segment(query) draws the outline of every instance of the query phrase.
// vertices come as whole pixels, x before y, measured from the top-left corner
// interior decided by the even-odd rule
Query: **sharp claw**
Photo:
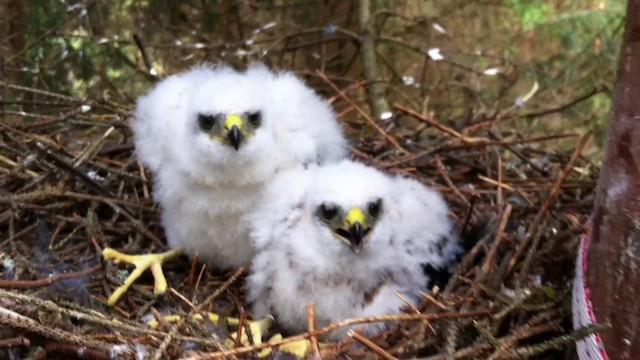
[[[114,290],[107,302],[109,306],[113,306],[128,289],[142,274],[146,270],[150,268],[154,277],[154,293],[158,295],[163,294],[166,290],[168,286],[162,268],[162,263],[180,254],[183,250],[179,249],[174,249],[163,253],[139,255],[130,255],[121,253],[114,249],[106,247],[103,251],[103,257],[107,260],[113,260],[116,262],[124,262],[132,264],[135,268],[120,287]]]

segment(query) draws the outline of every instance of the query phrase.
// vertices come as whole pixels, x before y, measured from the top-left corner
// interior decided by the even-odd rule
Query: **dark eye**
[[[323,219],[327,221],[331,220],[337,216],[338,211],[336,207],[331,205],[326,205],[324,204],[320,206],[320,213]]]
[[[201,129],[205,131],[208,131],[212,129],[215,124],[215,117],[212,115],[199,114],[198,117],[198,124]]]
[[[258,112],[249,113],[248,116],[248,120],[251,124],[252,126],[256,127],[260,126],[262,118],[261,115],[261,114],[258,110]]]
[[[380,199],[376,201],[369,204],[368,206],[368,210],[369,214],[372,218],[376,218],[380,215],[381,207],[381,201]]]

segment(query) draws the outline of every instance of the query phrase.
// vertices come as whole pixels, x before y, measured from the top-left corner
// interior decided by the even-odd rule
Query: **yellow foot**
[[[107,260],[114,260],[116,263],[121,261],[135,265],[134,270],[127,278],[121,286],[116,289],[108,299],[108,305],[112,307],[128,289],[135,280],[141,276],[144,271],[150,268],[155,281],[154,286],[154,293],[159,295],[167,291],[167,283],[162,268],[162,263],[181,254],[182,249],[176,249],[162,253],[155,254],[133,255],[129,255],[121,253],[111,248],[104,248],[102,255]]]
[[[282,351],[290,353],[294,355],[299,359],[305,359],[311,350],[311,341],[306,339],[283,344],[278,347]],[[282,341],[283,339],[282,335],[278,333],[272,336],[268,341],[268,343],[276,343]],[[257,354],[260,358],[265,357],[271,353],[271,348],[266,348]]]
[[[274,325],[275,321],[271,315],[267,315],[263,319],[252,321],[245,321],[249,328],[250,338],[244,327],[241,332],[240,342],[241,346],[255,345],[263,343],[263,334]],[[237,340],[237,328],[231,333],[231,338],[224,343],[228,348],[232,348],[236,347]],[[163,316],[163,321],[169,323],[178,321],[181,317],[178,315]],[[226,319],[229,326],[238,327],[241,321],[237,318],[228,317]],[[214,323],[218,323],[220,316],[214,313],[208,313],[207,315],[210,321]],[[160,323],[156,320],[152,320],[147,322],[149,326],[155,329]],[[191,317],[195,320],[201,320],[204,318],[199,314],[195,314]],[[262,351],[268,351],[264,356],[268,355],[271,349],[266,349]],[[273,342],[274,337],[272,337],[269,342]]]

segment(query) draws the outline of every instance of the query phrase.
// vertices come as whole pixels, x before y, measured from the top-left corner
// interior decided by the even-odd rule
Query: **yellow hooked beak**
[[[225,118],[224,128],[227,133],[227,138],[234,148],[238,150],[243,138],[242,130],[244,126],[244,120],[238,115],[234,114],[230,114]]]
[[[349,241],[351,250],[357,254],[361,249],[363,245],[363,240],[370,230],[366,228],[366,218],[363,212],[360,208],[354,207],[349,210],[345,219],[344,229],[348,229],[344,234],[340,234]]]

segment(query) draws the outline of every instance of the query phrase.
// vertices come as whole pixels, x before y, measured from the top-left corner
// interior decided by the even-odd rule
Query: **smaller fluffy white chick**
[[[269,188],[263,205],[252,217],[252,235],[257,251],[247,282],[249,300],[253,305],[254,317],[272,314],[280,326],[289,331],[300,332],[307,329],[306,303],[315,303],[316,324],[323,326],[336,321],[355,317],[396,313],[404,303],[393,291],[412,298],[418,296],[418,291],[426,289],[431,280],[425,269],[441,271],[449,267],[463,250],[461,242],[448,215],[448,207],[440,194],[416,181],[407,178],[389,176],[371,167],[347,160],[336,163],[307,169],[296,169],[280,174]],[[341,338],[348,329],[342,329],[329,337]],[[370,326],[367,330],[376,330],[381,326]]]
[[[170,247],[183,249],[189,256],[197,253],[209,264],[222,269],[239,266],[250,260],[254,253],[249,238],[249,222],[246,217],[261,199],[264,187],[278,172],[295,166],[334,161],[347,157],[347,145],[331,107],[294,75],[288,72],[273,72],[261,65],[253,65],[245,72],[238,72],[223,66],[200,66],[162,81],[147,95],[139,99],[135,117],[132,124],[138,157],[154,174],[154,198],[161,204],[162,220]]]

